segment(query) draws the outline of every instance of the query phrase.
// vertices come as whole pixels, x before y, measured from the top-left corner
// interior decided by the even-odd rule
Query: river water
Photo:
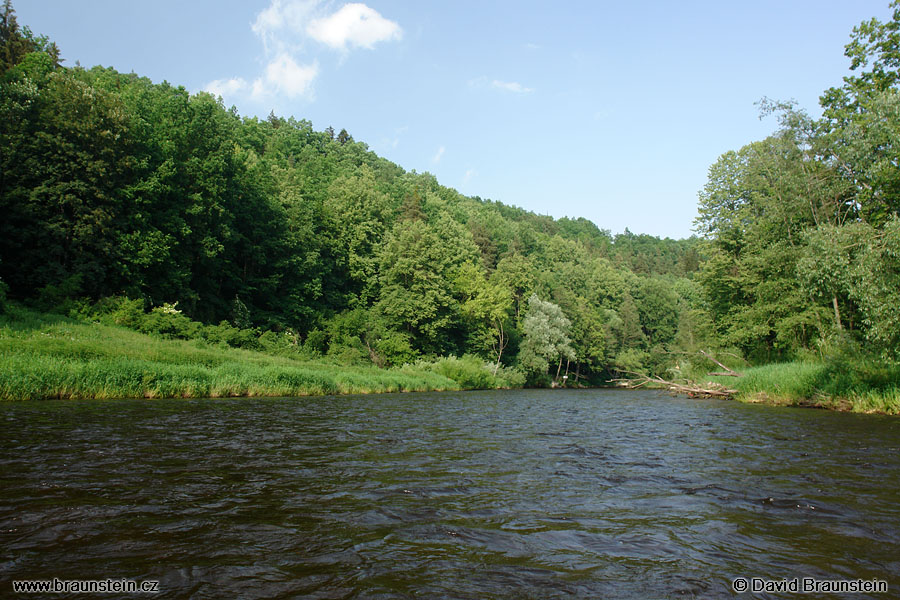
[[[873,598],[898,597],[900,587],[900,418],[675,398],[657,392],[530,390],[522,391],[405,394],[287,399],[243,399],[17,403],[0,405],[0,597],[11,597],[13,579],[126,579],[159,581],[160,598],[374,598],[735,597],[730,584],[735,577],[884,580],[891,589]]]

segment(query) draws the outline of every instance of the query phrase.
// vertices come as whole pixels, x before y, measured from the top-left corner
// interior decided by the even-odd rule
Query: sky
[[[699,192],[706,182],[708,169],[721,154],[767,136],[777,127],[772,117],[759,120],[759,99],[792,100],[817,117],[819,95],[849,73],[843,50],[854,26],[869,18],[890,19],[888,0],[628,1],[365,0],[361,2],[321,0],[13,0],[18,22],[58,43],[65,65],[101,65],[221,96],[226,107],[235,106],[241,115],[265,117],[271,112],[311,121],[315,129],[344,129],[375,152],[409,170],[434,173],[440,183],[468,195],[499,201],[552,217],[584,217],[615,234],[626,230],[676,239],[691,236]]]

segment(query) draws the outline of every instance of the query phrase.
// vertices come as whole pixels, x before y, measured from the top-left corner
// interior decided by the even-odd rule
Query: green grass
[[[844,359],[824,362],[796,362],[772,364],[745,369],[742,377],[712,377],[708,379],[738,390],[737,399],[749,402],[762,402],[785,405],[810,406],[860,412],[875,412],[900,415],[900,365],[862,358],[856,359]]]
[[[349,366],[212,345],[201,340],[164,340],[124,328],[36,313],[19,307],[9,307],[7,313],[0,316],[0,400],[25,400],[51,398],[136,398],[254,396],[285,396],[467,389],[470,381],[458,382],[423,365],[408,365],[400,369],[385,370],[372,366]],[[494,380],[483,387],[500,387]]]

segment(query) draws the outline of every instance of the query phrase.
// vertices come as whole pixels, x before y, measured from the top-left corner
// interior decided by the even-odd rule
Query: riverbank
[[[712,376],[709,380],[735,390],[734,398],[744,402],[820,408],[835,410],[870,413],[900,414],[900,366],[866,360],[859,361],[803,362],[778,363],[744,369],[740,377]]]
[[[0,317],[0,401],[49,399],[168,398],[286,396],[478,389],[521,387],[521,383],[494,376],[471,359],[445,358],[432,362],[387,369],[364,365],[348,365],[322,358],[318,360],[235,348],[202,340],[163,339],[123,327],[41,313],[14,306]],[[741,377],[710,376],[706,379],[736,391],[732,396],[742,402],[811,407],[867,413],[900,414],[900,366],[861,361],[840,363],[808,362],[781,363],[743,369]]]
[[[293,396],[414,391],[434,391],[509,387],[509,383],[486,372],[474,374],[465,359],[444,359],[434,362],[383,370],[373,366],[335,364],[326,359],[314,360],[233,348],[200,340],[170,340],[144,334],[125,328],[30,311],[20,307],[10,307],[6,314],[0,315],[0,400],[148,398],[263,396]]]

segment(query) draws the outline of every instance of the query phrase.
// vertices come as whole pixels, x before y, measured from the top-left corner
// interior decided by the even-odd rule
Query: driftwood
[[[709,373],[709,375],[720,376],[731,376],[738,377],[743,375],[735,371],[726,366],[714,358],[706,352],[702,350],[699,350],[700,353],[712,362],[722,368],[725,372],[717,372]]]
[[[629,389],[638,389],[653,384],[662,386],[671,392],[678,394],[683,394],[690,397],[719,398],[731,399],[738,391],[713,382],[701,384],[690,382],[683,383],[668,381],[656,376],[652,377],[633,372],[623,371],[624,373],[634,376],[634,379],[613,379],[608,381]]]

